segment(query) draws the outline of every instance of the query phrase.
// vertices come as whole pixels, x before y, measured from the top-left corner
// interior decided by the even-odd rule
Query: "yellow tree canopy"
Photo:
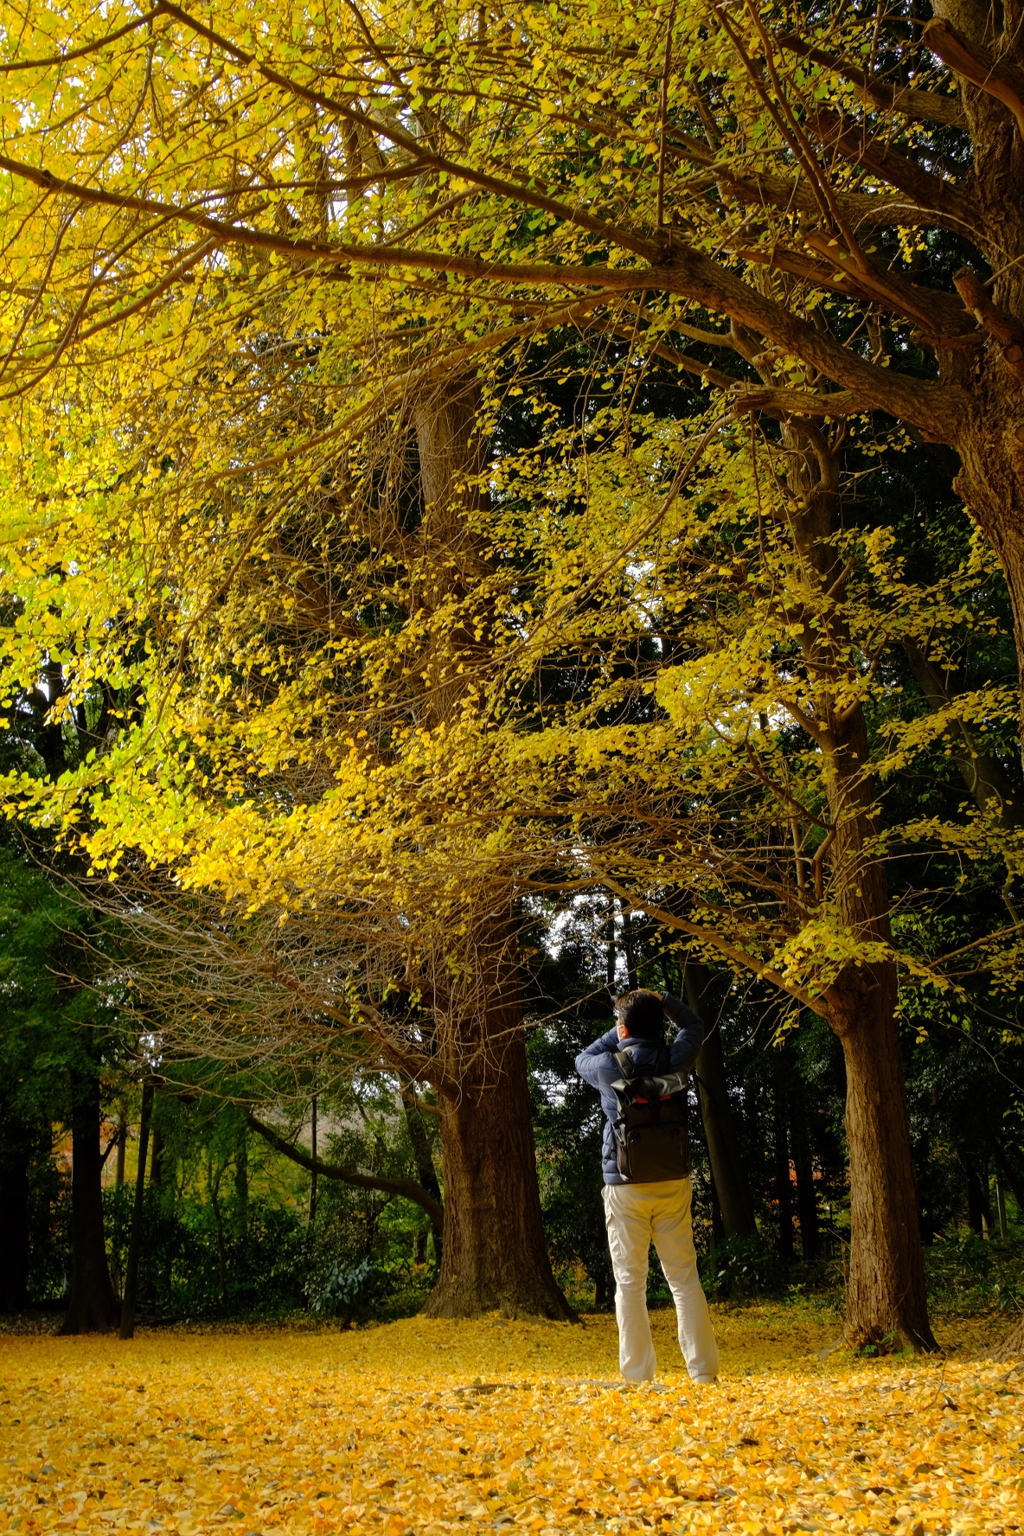
[[[813,720],[815,677],[788,666],[786,645],[822,603],[785,536],[753,534],[760,575],[740,582],[733,553],[666,580],[662,565],[723,536],[701,507],[710,481],[733,485],[744,527],[764,526],[737,422],[752,413],[858,422],[879,407],[930,436],[956,442],[981,409],[956,362],[999,338],[949,283],[942,239],[953,228],[1002,261],[1006,234],[986,223],[982,182],[944,145],[993,152],[983,125],[1014,107],[969,72],[944,21],[922,43],[897,16],[885,38],[851,13],[815,36],[795,13],[594,3],[585,5],[343,7],[330,15],[285,5],[245,9],[27,7],[3,35],[5,510],[10,684],[33,687],[44,654],[63,663],[66,690],[51,705],[68,716],[103,688],[118,690],[124,730],[52,794],[27,778],[11,788],[50,815],[87,816],[96,867],[114,869],[126,846],[247,908],[309,911],[345,892],[401,914],[465,895],[471,870],[487,907],[495,871],[530,879],[521,828],[554,764],[587,760],[615,801],[593,703],[524,738],[509,700],[545,653],[644,631],[646,604],[703,608],[707,581],[723,584],[715,624],[683,666],[657,666],[641,685],[700,772],[713,739],[726,792],[737,770],[724,747],[737,696],[770,763],[781,718]],[[543,335],[626,338],[629,365],[604,378],[628,410],[630,369],[665,364],[713,395],[706,417],[652,431],[631,454],[579,452],[572,488],[548,485],[555,439],[533,465],[482,468],[447,487],[433,526],[412,463],[416,415],[461,379],[481,438],[498,415],[502,391],[528,390],[533,345]],[[755,924],[749,957],[786,975],[829,893],[813,802],[797,839],[791,876],[814,910]],[[876,683],[877,616],[865,587],[828,686],[831,708],[856,707]],[[932,638],[952,599],[942,592],[888,605],[917,642]],[[657,781],[663,736],[635,734],[629,796]],[[582,587],[610,608],[595,637],[564,595]],[[501,478],[516,476],[529,513],[513,516]],[[876,581],[886,562],[864,545],[853,564]],[[674,868],[674,880],[704,880],[698,851]],[[587,502],[585,539],[559,503]],[[796,959],[797,996],[817,962]],[[606,866],[565,878],[621,878]],[[986,720],[1003,696],[971,705]],[[991,367],[1014,367],[1002,341]]]

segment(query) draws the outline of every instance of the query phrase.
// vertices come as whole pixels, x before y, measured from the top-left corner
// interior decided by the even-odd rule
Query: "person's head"
[[[662,1001],[659,995],[646,989],[635,989],[620,995],[616,1000],[614,1006],[617,1023],[626,1036],[631,1038],[656,1041],[662,1038],[664,1030],[664,1017]]]

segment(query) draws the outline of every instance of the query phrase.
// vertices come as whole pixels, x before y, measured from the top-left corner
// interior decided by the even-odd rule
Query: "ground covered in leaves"
[[[351,1332],[145,1332],[133,1341],[6,1336],[0,1343],[0,1532],[84,1531],[293,1536],[342,1531],[358,1536],[437,1536],[450,1531],[739,1532],[1007,1533],[1024,1529],[1024,1371],[969,1358],[985,1331],[960,1329],[961,1354],[941,1360],[854,1361],[833,1345],[837,1326],[810,1310],[755,1307],[716,1313],[725,1370],[716,1387],[694,1387],[680,1369],[668,1311],[654,1314],[662,1376],[651,1386],[625,1387],[616,1379],[614,1319],[593,1317],[581,1328],[490,1320],[464,1325],[415,1319]]]

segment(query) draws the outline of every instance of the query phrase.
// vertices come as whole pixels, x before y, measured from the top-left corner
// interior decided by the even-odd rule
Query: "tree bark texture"
[[[846,1129],[850,1158],[851,1242],[847,1287],[847,1323],[852,1345],[859,1348],[896,1349],[906,1346],[928,1350],[936,1348],[929,1322],[900,1045],[889,999],[884,995],[860,997],[856,1018],[841,1037],[847,1073]]]
[[[97,1075],[76,1075],[72,1079],[72,1267],[71,1288],[67,1311],[60,1333],[65,1335],[111,1331],[118,1322],[119,1308],[110,1278],[106,1256],[101,1186],[100,1119],[100,1087]]]
[[[847,1287],[847,1326],[852,1345],[862,1348],[936,1348],[929,1324],[914,1168],[899,1030],[896,1019],[897,975],[891,959],[845,968],[833,986],[828,1021],[842,1043],[846,1070],[846,1117],[851,1199],[851,1241]],[[858,708],[836,732],[835,773],[829,793],[835,836],[835,864],[844,871],[836,892],[844,924],[867,940],[890,941],[889,908],[885,867],[865,846],[873,828],[869,783],[863,770],[867,762],[867,734],[862,712]]]
[[[527,1077],[513,892],[497,890],[479,896],[490,908],[474,913],[457,952],[473,973],[472,997],[434,1000],[439,1097],[444,1197],[444,1231],[440,1275],[424,1311],[429,1317],[473,1317],[496,1309],[505,1315],[574,1320],[574,1314],[554,1281],[543,1228]],[[485,465],[485,446],[478,427],[480,391],[475,378],[454,378],[416,400],[413,412],[423,510],[418,538],[436,578],[425,579],[418,599],[431,614],[465,592],[492,570],[475,520],[487,494],[479,480]],[[487,649],[487,612],[480,614],[475,634],[455,620],[439,627],[421,664],[426,687],[419,714],[428,727],[455,721],[466,704],[466,679]]]
[[[527,1083],[525,1049],[518,1006],[494,1000],[481,1021],[481,1051],[474,1069],[465,1076],[458,1101],[442,1100],[440,1121],[445,1202],[443,1255],[439,1280],[423,1312],[430,1317],[467,1318],[495,1310],[508,1317],[540,1317],[574,1321],[575,1315],[554,1281],[542,1221]]]
[[[891,950],[890,906],[885,865],[872,846],[877,829],[876,793],[863,708],[842,701],[848,639],[840,613],[832,613],[820,627],[808,624],[802,644],[808,667],[821,679],[835,678],[834,692],[823,692],[817,725],[826,768],[830,852],[827,890],[844,931],[881,951],[877,959],[846,965],[831,984],[822,1010],[842,1046],[846,1068],[846,1122],[851,1202],[851,1241],[846,1293],[848,1337],[854,1347],[874,1350],[903,1347],[935,1349],[928,1317],[914,1169],[896,1005],[899,985]],[[795,451],[790,484],[798,499],[790,521],[795,547],[825,593],[839,578],[839,557],[829,538],[838,525],[839,468],[836,453],[820,431],[800,425],[783,429]]]
[[[991,1357],[997,1359],[1024,1359],[1024,1317],[1021,1317],[1002,1341],[991,1353]]]
[[[1024,170],[1024,151],[1019,120],[999,94],[998,80],[1004,65],[1019,76],[1022,56],[1019,22],[1011,8],[980,6],[972,0],[934,0],[935,21],[929,29],[929,41],[957,78],[958,94],[972,141],[972,168],[961,180],[979,216],[971,233],[993,268],[993,278],[982,286],[977,274],[962,268],[953,279],[966,309],[979,322],[979,347],[936,349],[942,381],[959,387],[969,405],[959,413],[951,442],[960,455],[961,470],[955,485],[1000,560],[1010,593],[1018,659],[1024,669],[1024,283],[1024,225],[1020,192]]]
[[[507,1316],[575,1320],[574,1314],[553,1278],[542,1219],[528,1087],[516,927],[513,914],[507,911],[477,922],[471,954],[476,1006],[438,1021],[438,1065],[441,1076],[460,1082],[457,1094],[439,1094],[442,1175],[445,1195],[443,1251],[439,1279],[424,1309],[427,1316],[458,1318],[498,1311]]]

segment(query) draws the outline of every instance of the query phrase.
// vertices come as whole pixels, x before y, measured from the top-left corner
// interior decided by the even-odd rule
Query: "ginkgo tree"
[[[958,447],[971,508],[996,545],[1019,609],[1015,206],[997,191],[1016,150],[1011,29],[989,39],[974,13],[935,23],[922,41],[901,13],[882,23],[688,7],[416,6],[326,16],[289,4],[195,13],[164,0],[148,10],[105,6],[76,17],[36,4],[4,38],[4,387],[9,408],[4,497],[11,546],[5,579],[21,605],[6,646],[12,676],[33,681],[45,656],[68,673],[55,718],[102,675],[140,698],[139,720],[51,796],[13,784],[41,815],[86,816],[95,865],[114,871],[125,846],[240,905],[296,922],[322,896],[399,928],[428,909],[446,973],[500,956],[491,999],[514,995],[514,892],[530,874],[519,829],[531,796],[511,782],[479,810],[486,785],[505,782],[508,680],[536,665],[563,611],[537,616],[518,592],[515,559],[490,525],[481,444],[493,419],[493,384],[517,348],[527,370],[532,339],[570,325],[626,339],[637,356],[659,356],[719,402],[659,494],[666,505],[732,422],[758,413],[789,435],[789,526],[811,583],[792,617],[770,611],[783,639],[838,598],[826,435],[815,423],[885,411],[916,433]],[[821,858],[794,856],[815,894],[830,867],[846,870],[838,929],[804,924],[788,939],[797,975],[844,964],[845,1016],[865,997],[892,1061],[894,969],[876,863],[861,852],[875,835],[851,643],[834,631],[806,640],[831,691],[831,840]],[[865,1339],[884,1334],[901,1284],[909,1298],[903,1331],[928,1342],[907,1219],[905,1131],[895,1130],[890,1281],[852,1320]],[[641,547],[624,489],[603,521],[601,569],[628,566]],[[686,726],[687,690],[667,672],[661,706]],[[957,241],[973,242],[975,272],[945,277]],[[519,1024],[496,1014],[496,1038],[514,1042]],[[403,981],[421,1005],[425,978],[416,966]],[[552,851],[539,837],[531,853],[535,873]],[[482,944],[468,910],[487,919]]]
[[[593,451],[576,439],[563,455],[502,466],[508,479],[507,532],[537,553],[539,578],[530,595],[537,619],[518,664],[571,680],[562,691],[550,683],[524,731],[521,699],[512,711],[495,788],[559,864],[561,888],[605,888],[735,974],[825,1018],[842,1045],[846,1068],[852,1240],[847,1285],[848,1325],[862,1345],[895,1337],[930,1346],[901,1050],[899,988],[940,996],[956,986],[958,957],[942,958],[941,925],[929,922],[938,891],[905,892],[895,908],[890,872],[914,850],[928,850],[961,886],[971,865],[984,887],[1020,868],[1020,840],[990,811],[972,807],[895,823],[886,811],[887,788],[957,723],[983,740],[1013,705],[1000,677],[926,717],[902,701],[889,673],[894,652],[915,643],[944,663],[969,626],[999,625],[978,606],[984,569],[970,553],[937,582],[914,581],[895,539],[840,471],[840,442],[801,426],[743,458],[727,436],[706,452],[705,470],[684,493],[672,466],[686,458],[678,424],[655,422],[646,438],[636,417],[610,448],[598,422]],[[999,988],[1012,995],[1021,959],[1012,905],[970,951],[1000,972]],[[614,520],[630,556],[608,561],[608,519]]]
[[[350,375],[319,421],[320,434],[340,431],[339,392],[354,411],[373,411],[377,385],[360,392],[340,318],[372,332],[397,387],[495,344],[517,323],[543,328],[566,304],[717,347],[762,359],[717,382],[743,407],[827,420],[879,410],[960,453],[962,493],[1003,562],[1021,629],[1022,225],[1014,171],[1024,119],[1019,32],[1012,3],[993,13],[966,0],[940,0],[926,26],[909,5],[872,15],[756,5],[554,5],[396,4],[366,12],[354,3],[333,16],[288,3],[194,12],[169,0],[67,13],[35,0],[7,31],[2,69],[9,82],[0,167],[8,174],[8,392],[44,386],[91,355],[117,356],[120,394],[165,385],[169,403],[196,386],[212,333],[198,318],[205,295],[231,293],[220,326],[249,326],[254,346],[268,304],[279,303],[301,335],[321,327],[338,372]],[[374,325],[398,303],[407,323]],[[703,350],[686,365],[714,379]]]

